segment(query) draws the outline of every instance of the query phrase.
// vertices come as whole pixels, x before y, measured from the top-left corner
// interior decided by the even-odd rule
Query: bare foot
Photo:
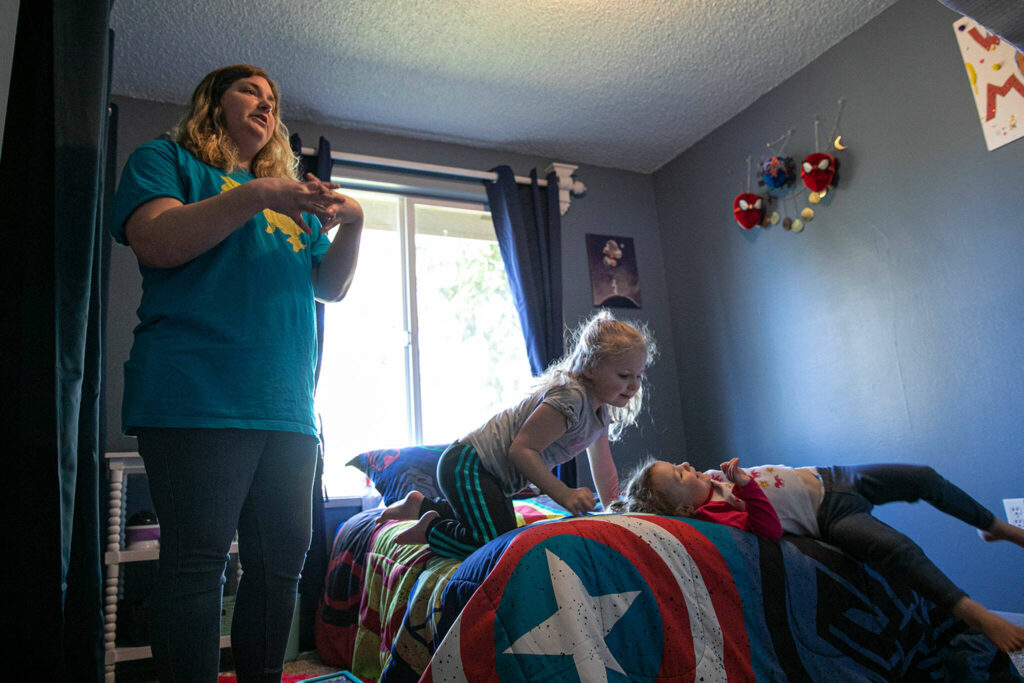
[[[428,542],[427,533],[430,523],[439,517],[439,513],[435,511],[428,511],[422,515],[414,525],[394,536],[394,542],[401,545],[414,544],[425,544]]]
[[[414,520],[419,517],[421,505],[425,495],[417,491],[413,490],[404,498],[386,507],[376,521],[377,526],[389,521],[408,520]]]
[[[964,596],[953,608],[953,614],[959,618],[963,619],[969,626],[983,634],[1001,650],[1008,653],[1024,649],[1024,627],[1019,626],[990,611],[980,604]]]
[[[978,533],[981,538],[988,542],[1003,540],[1009,541],[1019,546],[1024,547],[1024,529],[1012,525],[1000,519],[995,519],[989,529],[985,530],[978,529]]]

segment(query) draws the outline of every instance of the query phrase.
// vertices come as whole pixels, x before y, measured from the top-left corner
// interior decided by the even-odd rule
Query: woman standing
[[[318,438],[313,402],[316,347],[314,298],[334,302],[345,296],[355,269],[363,218],[360,205],[309,174],[304,182],[296,179],[297,160],[289,147],[287,130],[281,122],[279,89],[261,68],[237,64],[210,72],[197,87],[174,141],[145,142],[129,158],[118,186],[112,231],[116,240],[134,249],[143,279],[143,293],[131,356],[125,365],[124,432],[137,436],[161,530],[160,568],[150,600],[151,644],[160,680],[216,681],[218,671],[221,600],[228,549],[237,528],[242,570],[232,625],[232,650],[239,681],[279,681],[299,578],[311,532],[311,492]],[[332,243],[325,233],[337,225],[339,231]]]

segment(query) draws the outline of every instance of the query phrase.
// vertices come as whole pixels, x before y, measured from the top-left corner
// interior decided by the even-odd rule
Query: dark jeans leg
[[[455,443],[443,454],[438,465],[438,481],[445,500],[436,502],[425,501],[422,510],[435,509],[443,516],[431,526],[427,534],[431,548],[435,553],[448,557],[463,558],[487,542],[517,526],[512,501],[501,488],[501,482],[484,468],[477,453],[471,446]]]
[[[263,464],[268,435],[285,433],[221,429],[139,429],[139,449],[146,466],[153,502],[162,530],[159,569],[149,601],[152,649],[161,681],[216,681],[220,655],[219,645],[221,598],[228,552],[244,506],[250,505],[250,492]],[[292,454],[287,472],[280,472],[282,490],[289,488],[284,481],[306,479],[303,505],[307,522],[302,536],[308,545],[312,469],[315,462],[315,438],[291,433],[289,439],[311,443],[308,467],[301,462],[304,456]],[[291,517],[283,512],[293,505],[284,494],[263,502],[269,512]],[[243,560],[243,575],[258,576],[259,557]],[[236,615],[249,609],[241,592],[236,601]],[[287,624],[283,625],[285,644],[291,615],[289,611]],[[266,603],[257,597],[264,591],[256,589],[257,602]],[[247,562],[253,563],[251,575]],[[294,584],[291,599],[294,605]]]
[[[280,681],[287,642],[294,611],[299,579],[311,538],[311,493],[317,454],[317,437],[298,433],[267,431],[267,440],[240,515],[238,526],[239,556],[243,572],[239,584],[231,630],[232,652],[239,683]]]
[[[943,512],[979,529],[989,529],[994,519],[994,515],[961,489],[947,480],[929,466],[898,464],[870,464],[855,466],[828,468],[832,471],[844,472],[843,477],[851,482],[855,490],[873,505],[879,505],[891,502],[916,502],[922,499]]]
[[[875,505],[898,501],[912,502],[926,500],[938,509],[974,526],[985,529],[992,524],[993,515],[969,496],[925,465],[874,465],[819,468],[827,492],[817,515],[822,539],[875,566],[891,579],[905,581],[929,599],[941,606],[950,608],[966,594],[948,579],[911,539],[873,517],[871,511]]]

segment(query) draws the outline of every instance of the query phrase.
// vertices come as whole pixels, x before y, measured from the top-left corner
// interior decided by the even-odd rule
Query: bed
[[[1005,654],[902,584],[889,580],[827,544],[795,536],[774,544],[729,527],[692,520],[637,514],[566,517],[545,497],[514,501],[524,525],[488,544],[462,562],[432,555],[425,546],[395,546],[392,537],[409,523],[374,524],[380,510],[361,512],[338,528],[316,623],[317,649],[322,661],[347,668],[366,681],[695,681],[768,681],[1023,680]],[[386,471],[407,455],[430,459],[431,454],[401,450],[364,453],[365,471],[381,479],[385,501],[402,497],[402,483],[387,492]]]

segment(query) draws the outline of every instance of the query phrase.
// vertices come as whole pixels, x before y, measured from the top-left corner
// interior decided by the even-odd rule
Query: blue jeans
[[[158,573],[148,602],[153,656],[161,681],[216,682],[219,669],[221,600],[229,549],[237,527],[242,576],[237,591],[231,634],[233,657],[239,681],[280,681],[299,577],[311,537],[311,492],[317,453],[317,437],[291,432],[228,429],[139,428],[136,433],[161,531]]]
[[[874,506],[896,501],[909,502],[924,500],[937,509],[979,529],[987,530],[995,520],[993,514],[930,467],[914,465],[877,464],[873,465],[817,467],[825,492],[817,517],[822,540],[841,548],[856,558],[878,568],[889,579],[902,581],[939,606],[949,609],[967,594],[950,581],[911,539],[872,516],[870,512]]]

